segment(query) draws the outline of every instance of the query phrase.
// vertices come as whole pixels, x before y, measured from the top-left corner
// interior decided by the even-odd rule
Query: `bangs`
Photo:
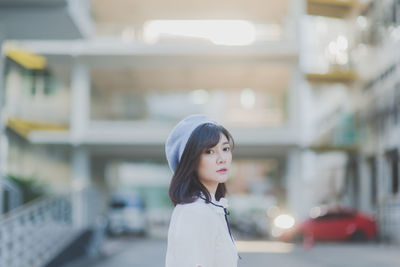
[[[221,133],[225,135],[231,147],[233,147],[233,139],[229,132],[224,128],[221,126],[209,123],[207,123],[201,126],[201,136],[199,144],[200,145],[202,150],[211,148],[215,146],[219,143],[221,135]]]

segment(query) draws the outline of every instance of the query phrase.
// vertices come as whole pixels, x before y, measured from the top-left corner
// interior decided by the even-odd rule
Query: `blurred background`
[[[266,266],[271,264],[285,266],[400,266],[400,168],[400,0],[239,0],[235,1],[151,0],[0,0],[0,266],[163,266],[166,250],[166,237],[173,207],[167,194],[172,174],[164,156],[164,142],[175,124],[188,114],[203,113],[230,129],[236,144],[228,183],[229,218],[240,255],[239,266]]]

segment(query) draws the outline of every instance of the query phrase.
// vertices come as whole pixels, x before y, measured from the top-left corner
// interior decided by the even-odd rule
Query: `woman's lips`
[[[221,173],[225,173],[228,171],[226,170],[228,169],[224,168],[217,171],[217,172]]]

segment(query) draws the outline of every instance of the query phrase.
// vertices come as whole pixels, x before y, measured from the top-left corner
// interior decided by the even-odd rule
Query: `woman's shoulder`
[[[207,204],[203,199],[197,198],[194,202],[188,203],[179,204],[175,206],[176,211],[182,214],[189,216],[200,216],[213,214],[212,210],[210,208]]]
[[[193,229],[197,229],[197,233],[209,232],[213,232],[215,227],[213,226],[217,225],[218,218],[213,210],[205,203],[200,201],[196,201],[191,203],[179,204],[175,206],[172,217],[172,224],[174,229],[179,229],[179,231],[184,232],[186,229],[192,233]]]

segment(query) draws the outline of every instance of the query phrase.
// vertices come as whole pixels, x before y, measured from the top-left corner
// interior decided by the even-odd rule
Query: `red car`
[[[377,227],[375,219],[373,216],[365,214],[351,208],[335,207],[337,208],[331,208],[320,210],[315,218],[310,218],[303,222],[297,225],[292,229],[285,232],[280,236],[280,240],[287,242],[293,241],[295,242],[302,241],[304,237],[312,238],[315,241],[365,241],[373,239],[376,235],[377,231]]]

